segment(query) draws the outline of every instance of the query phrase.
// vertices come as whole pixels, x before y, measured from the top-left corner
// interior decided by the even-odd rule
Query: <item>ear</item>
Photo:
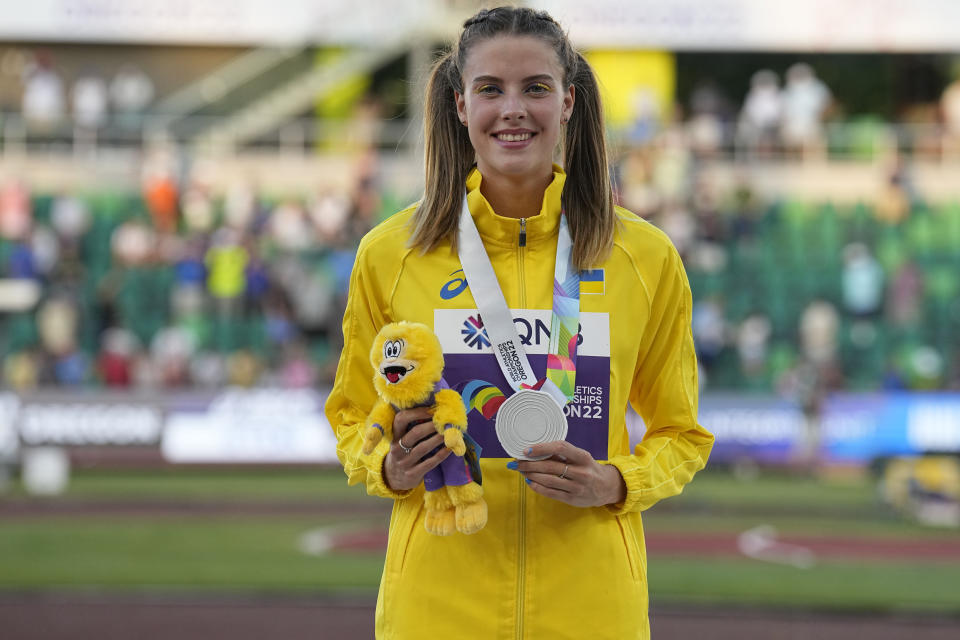
[[[466,126],[467,122],[466,118],[465,95],[459,92],[454,91],[457,110],[459,120]]]
[[[563,121],[567,122],[571,117],[575,101],[575,87],[572,83],[563,97],[563,105],[561,115]]]

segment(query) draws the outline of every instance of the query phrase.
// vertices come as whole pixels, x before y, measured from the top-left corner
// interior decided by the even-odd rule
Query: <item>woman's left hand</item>
[[[622,502],[626,496],[626,486],[618,469],[612,465],[596,463],[589,452],[576,447],[565,441],[557,441],[534,446],[526,452],[530,457],[551,456],[545,459],[536,461],[515,460],[507,466],[524,474],[530,488],[538,494],[578,507],[600,506]]]

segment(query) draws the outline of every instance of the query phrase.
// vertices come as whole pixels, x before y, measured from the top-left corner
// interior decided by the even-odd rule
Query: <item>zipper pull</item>
[[[525,222],[525,218],[521,218],[520,221],[521,226],[520,230],[519,241],[519,247],[525,247],[526,243],[526,235]]]

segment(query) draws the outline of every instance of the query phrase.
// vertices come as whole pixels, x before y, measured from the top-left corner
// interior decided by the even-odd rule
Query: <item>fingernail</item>
[[[530,479],[525,477],[525,481],[528,485],[531,484],[531,480]]]
[[[523,452],[527,455],[532,455],[533,451],[532,447],[530,448],[528,448]]]
[[[518,469],[518,465],[517,461],[514,460],[507,463],[506,467],[509,469],[513,470],[517,470]]]

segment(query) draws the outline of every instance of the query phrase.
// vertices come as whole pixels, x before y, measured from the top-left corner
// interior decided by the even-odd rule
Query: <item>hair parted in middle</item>
[[[427,85],[425,112],[425,194],[413,217],[412,245],[428,252],[447,239],[455,247],[460,210],[466,178],[476,159],[466,128],[458,117],[455,93],[464,91],[462,73],[471,48],[477,42],[502,35],[533,36],[546,41],[555,50],[564,75],[561,82],[575,88],[575,104],[561,141],[562,163],[567,174],[561,199],[573,242],[572,259],[577,268],[584,269],[601,264],[611,250],[617,225],[610,179],[602,107],[597,81],[589,64],[573,46],[560,26],[547,12],[515,7],[483,9],[465,22],[457,44],[434,64]]]

